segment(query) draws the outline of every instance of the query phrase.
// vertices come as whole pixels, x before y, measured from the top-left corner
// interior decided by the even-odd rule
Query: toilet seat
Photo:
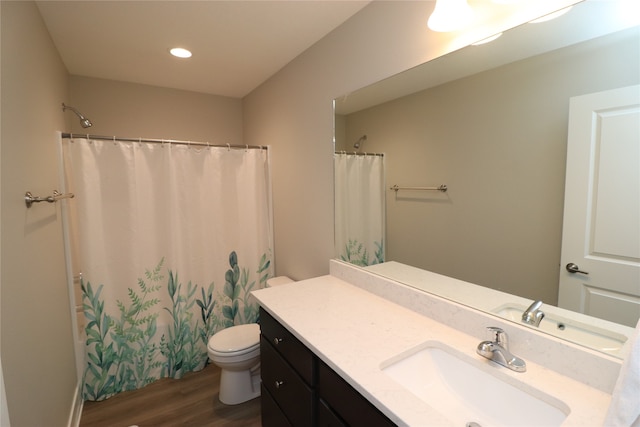
[[[230,327],[218,332],[211,337],[208,342],[208,353],[222,357],[229,356],[237,356],[253,352],[259,349],[259,342],[260,330],[259,325],[254,323]]]

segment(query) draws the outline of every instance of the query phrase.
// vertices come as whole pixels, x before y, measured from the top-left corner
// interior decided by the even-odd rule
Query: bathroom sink
[[[627,339],[624,335],[595,326],[570,319],[563,318],[552,313],[545,312],[545,316],[538,327],[540,331],[549,333],[555,336],[573,341],[597,350],[612,354],[619,354]],[[515,304],[505,304],[494,309],[492,312],[512,321],[521,322],[521,317],[526,307]]]
[[[456,426],[558,426],[565,420],[570,411],[566,404],[506,374],[501,367],[462,353],[439,342],[429,342],[389,360],[381,364],[382,371],[399,384],[429,405]]]

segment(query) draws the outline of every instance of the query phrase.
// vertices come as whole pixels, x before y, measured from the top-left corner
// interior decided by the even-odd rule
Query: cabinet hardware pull
[[[278,389],[279,389],[284,385],[284,381],[276,380],[275,383],[275,388]]]
[[[281,338],[277,338],[277,337],[273,339],[274,344],[277,345],[283,341],[283,339]]]

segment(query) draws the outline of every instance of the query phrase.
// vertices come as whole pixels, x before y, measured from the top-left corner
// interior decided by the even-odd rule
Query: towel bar
[[[64,193],[66,194],[59,193],[56,189],[51,196],[45,197],[33,196],[31,192],[27,191],[24,198],[27,208],[29,208],[34,203],[44,202],[53,203],[61,199],[71,198],[75,197],[73,193]]]
[[[446,192],[449,188],[444,184],[441,185],[437,187],[403,187],[396,185],[390,187],[390,189],[397,192],[397,191],[402,190],[420,190],[418,191],[433,190],[442,192]]]

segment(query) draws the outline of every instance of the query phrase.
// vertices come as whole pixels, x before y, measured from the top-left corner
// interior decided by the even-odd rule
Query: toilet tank
[[[274,277],[267,279],[266,286],[267,287],[272,287],[277,286],[288,283],[294,282],[293,280],[286,276],[276,276],[278,277]]]

